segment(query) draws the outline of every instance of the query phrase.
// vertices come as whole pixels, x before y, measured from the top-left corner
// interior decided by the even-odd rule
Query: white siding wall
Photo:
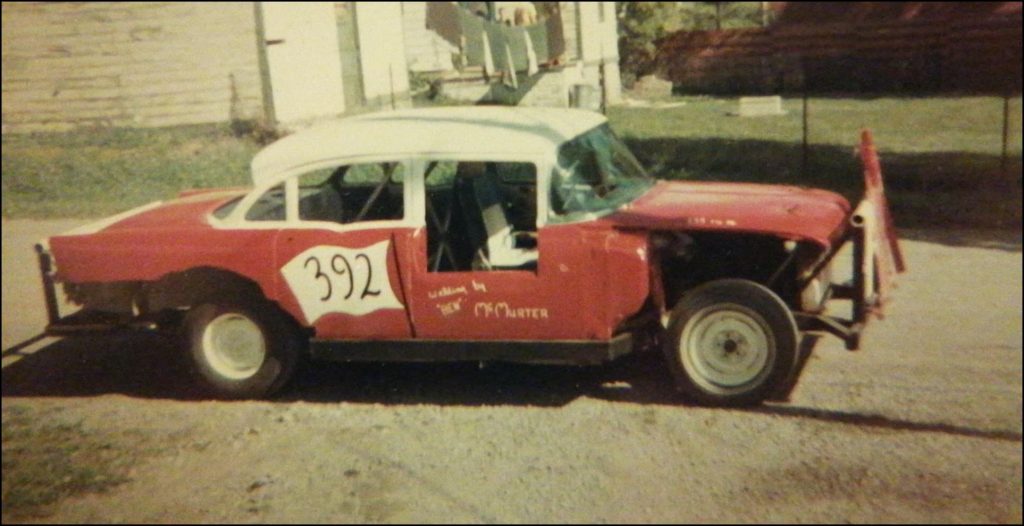
[[[341,115],[345,109],[341,57],[335,7],[332,2],[262,2],[264,26],[264,36],[268,42],[277,41],[275,45],[267,45],[267,58],[273,95],[275,117],[278,122],[290,125],[306,124]]]
[[[450,57],[459,50],[435,32],[426,28],[426,2],[402,2],[403,10],[403,27],[405,42],[405,54],[410,72],[418,72],[449,71],[455,68]]]
[[[577,16],[576,7],[576,2],[559,2],[559,7],[562,23],[563,35],[565,42],[565,60],[570,61],[577,60],[579,53],[578,32],[576,20]]]
[[[610,103],[618,102],[621,98],[621,82],[619,76],[619,68],[617,24],[615,13],[615,2],[577,2],[575,11],[578,15],[576,22],[584,29],[578,32],[580,58],[584,65],[584,77],[587,82],[598,85],[601,77],[600,68],[604,64],[604,87],[606,100]]]
[[[616,13],[616,2],[612,1],[604,1],[605,18],[600,28],[605,43],[603,47],[605,63],[604,86],[606,99],[609,104],[615,104],[621,102],[621,83],[619,63],[620,59],[618,49],[618,29]]]
[[[356,3],[356,20],[363,77],[364,94],[368,105],[390,106],[392,95],[399,104],[408,105],[409,80],[405,54],[401,2],[375,2],[373,3]]]
[[[156,126],[227,121],[232,116],[232,105],[238,117],[262,116],[262,98],[257,53],[253,3],[129,3],[2,3],[2,49],[3,131],[8,132],[67,130],[83,125]]]

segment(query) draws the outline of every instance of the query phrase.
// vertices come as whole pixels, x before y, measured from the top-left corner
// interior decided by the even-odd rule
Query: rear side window
[[[243,197],[238,197],[221,206],[214,211],[213,214],[216,218],[220,219],[224,219],[228,217],[237,207],[237,206],[241,201]]]
[[[245,216],[246,220],[255,221],[284,221],[286,217],[285,192],[283,183],[268,190],[250,207]]]
[[[306,221],[323,221],[345,224],[365,221],[402,220],[405,212],[404,194],[405,164],[401,162],[374,162],[345,165],[312,171],[299,176],[299,219]]]

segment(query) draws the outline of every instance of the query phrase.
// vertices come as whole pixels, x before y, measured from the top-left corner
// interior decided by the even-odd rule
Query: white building
[[[92,126],[161,126],[261,119],[293,126],[346,113],[410,105],[410,74],[457,72],[452,56],[460,56],[476,43],[472,37],[454,45],[427,27],[427,2],[201,3],[28,3],[2,3],[3,132],[57,131]],[[603,87],[604,99],[613,103],[619,95],[617,41],[614,2],[550,2],[547,7],[557,13],[558,25],[546,21],[550,34],[562,33],[563,57],[541,73],[562,75],[562,68],[582,68],[582,81]],[[502,65],[501,48],[492,52]]]

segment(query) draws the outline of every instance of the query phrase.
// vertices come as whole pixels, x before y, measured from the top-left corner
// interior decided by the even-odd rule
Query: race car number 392
[[[390,283],[387,268],[388,240],[364,248],[352,249],[343,247],[320,245],[308,249],[297,255],[282,267],[281,271],[291,291],[298,301],[308,324],[313,324],[323,315],[334,312],[355,315],[363,315],[382,309],[403,309],[402,305],[395,295]]]

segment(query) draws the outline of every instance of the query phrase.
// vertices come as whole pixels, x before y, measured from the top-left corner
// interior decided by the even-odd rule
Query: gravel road
[[[81,221],[3,221],[2,415],[4,430],[4,522],[767,522],[1022,522],[1022,261],[1020,233],[915,231],[903,233],[910,273],[903,277],[885,321],[870,326],[862,352],[849,353],[833,337],[821,340],[788,403],[773,403],[756,410],[704,409],[679,402],[656,356],[637,355],[607,366],[590,368],[454,365],[315,364],[300,373],[291,387],[273,402],[218,402],[193,399],[184,383],[182,367],[167,343],[153,336],[122,335],[83,339],[47,339],[13,354],[9,348],[41,330],[45,317],[31,243]],[[19,507],[33,481],[28,458],[43,451],[46,469],[72,470],[53,487],[71,488],[80,478],[96,491],[65,492],[32,507]]]

